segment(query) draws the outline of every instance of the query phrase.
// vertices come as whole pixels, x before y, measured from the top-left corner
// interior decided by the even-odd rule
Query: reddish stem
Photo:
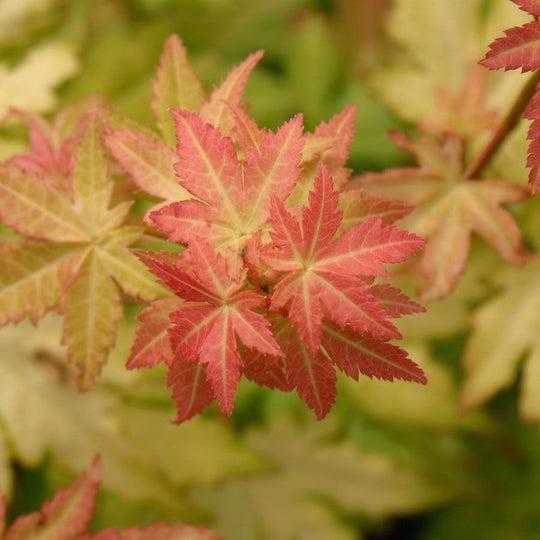
[[[470,179],[478,177],[482,169],[487,165],[506,137],[510,133],[520,120],[524,111],[535,92],[540,78],[540,70],[537,70],[533,76],[529,78],[513,105],[501,122],[490,140],[482,151],[476,158],[467,168],[465,172],[465,176]]]

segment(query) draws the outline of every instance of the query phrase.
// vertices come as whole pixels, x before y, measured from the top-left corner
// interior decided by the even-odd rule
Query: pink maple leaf
[[[192,243],[180,258],[189,261],[192,272],[188,272],[182,262],[174,265],[158,258],[145,257],[145,262],[165,283],[187,302],[181,305],[169,314],[173,325],[168,329],[174,362],[198,362],[206,366],[206,374],[214,394],[224,412],[231,414],[237,383],[241,376],[243,362],[237,347],[237,337],[245,347],[270,355],[282,356],[281,349],[273,337],[266,318],[254,310],[265,306],[266,299],[253,291],[243,290],[245,282],[245,272],[231,271],[225,258],[213,250],[208,243],[200,240]],[[170,383],[176,385],[185,383]]]
[[[322,165],[309,198],[309,206],[303,207],[301,220],[291,214],[278,199],[273,200],[270,222],[273,228],[271,244],[265,248],[263,258],[270,267],[283,273],[272,295],[272,308],[276,310],[287,308],[290,319],[296,326],[311,352],[316,353],[320,345],[323,318],[328,317],[341,327],[351,326],[359,334],[369,333],[382,338],[400,338],[399,332],[389,320],[389,316],[376,297],[369,292],[369,285],[361,278],[388,275],[383,263],[401,262],[424,244],[421,239],[392,225],[384,226],[380,217],[369,218],[358,224],[353,225],[340,235],[335,237],[344,216],[338,208],[338,194],[333,187],[333,180]]]

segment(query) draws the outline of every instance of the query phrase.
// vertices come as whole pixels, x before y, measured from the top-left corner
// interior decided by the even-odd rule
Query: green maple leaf
[[[194,499],[212,509],[218,515],[216,529],[236,540],[251,540],[255,538],[270,538],[274,540],[289,540],[293,538],[316,540],[352,540],[358,537],[356,533],[338,520],[323,501],[331,500],[336,507],[348,513],[358,513],[371,518],[380,518],[393,513],[414,511],[444,500],[452,495],[452,488],[433,484],[414,473],[404,470],[387,457],[362,452],[349,442],[327,442],[334,429],[331,423],[304,425],[282,417],[274,420],[271,426],[264,431],[253,430],[247,435],[250,445],[274,463],[275,470],[261,474],[232,479],[213,489],[203,488],[194,490]]]
[[[461,398],[463,406],[467,408],[477,406],[491,398],[501,390],[513,384],[520,366],[520,362],[524,360],[521,386],[520,411],[524,418],[533,421],[540,419],[540,319],[538,315],[540,311],[540,283],[538,279],[540,267],[540,260],[536,257],[521,268],[507,270],[505,277],[505,287],[499,295],[482,305],[473,315],[473,332],[467,344],[464,355],[465,378]]]
[[[25,238],[0,246],[4,263],[0,271],[0,324],[19,321],[26,316],[35,323],[49,310],[56,308],[65,315],[62,340],[68,349],[68,359],[79,367],[78,384],[81,389],[88,389],[100,371],[115,340],[117,323],[122,317],[121,292],[146,302],[169,294],[157,283],[143,264],[127,249],[143,232],[142,228],[122,225],[129,211],[130,202],[122,202],[109,209],[114,183],[108,172],[108,160],[102,143],[103,129],[99,111],[93,111],[84,116],[67,149],[64,142],[55,144],[61,125],[53,125],[51,134],[44,133],[36,122],[31,124],[33,149],[27,154],[15,158],[1,165],[2,182],[0,186],[0,220]]]

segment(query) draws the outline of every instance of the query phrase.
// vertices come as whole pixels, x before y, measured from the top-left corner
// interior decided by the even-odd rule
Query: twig
[[[537,70],[520,92],[512,107],[503,119],[490,140],[483,150],[477,157],[468,167],[465,172],[465,176],[470,179],[478,177],[482,169],[487,165],[506,137],[517,124],[522,116],[524,111],[535,92],[540,79],[540,70]]]

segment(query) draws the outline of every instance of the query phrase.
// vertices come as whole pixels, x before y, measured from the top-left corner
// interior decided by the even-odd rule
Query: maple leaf
[[[54,107],[56,100],[53,90],[55,86],[74,75],[78,69],[78,63],[72,47],[66,44],[49,42],[33,47],[21,63],[11,70],[4,62],[0,62],[0,83],[2,90],[0,98],[0,116],[4,116],[11,107],[42,113]]]
[[[540,63],[538,59],[540,54],[540,21],[536,20],[505,30],[505,36],[497,39],[490,44],[489,50],[480,64],[492,70],[500,69],[509,70],[520,68],[522,72],[531,71],[540,68]],[[532,120],[527,137],[531,142],[529,146],[527,165],[531,170],[528,181],[535,190],[540,183],[540,178],[538,173],[539,137],[538,129],[539,107],[539,94],[538,87],[523,115],[526,118]],[[540,6],[537,0],[512,0],[521,8],[537,18],[540,13]]]
[[[340,427],[329,419],[323,423],[312,423],[303,418],[295,421],[292,414],[273,418],[264,430],[251,428],[246,435],[249,444],[273,464],[271,470],[226,480],[216,486],[200,487],[192,491],[195,502],[215,512],[219,529],[235,540],[251,540],[260,536],[274,540],[289,540],[293,538],[316,540],[352,540],[359,537],[358,527],[345,524],[337,518],[342,512],[377,519],[396,514],[417,511],[447,500],[461,489],[448,481],[438,483],[415,471],[405,469],[399,461],[381,452],[374,453],[363,450],[349,440],[341,440],[338,435]],[[327,500],[337,512],[328,511]]]
[[[44,502],[41,510],[17,518],[6,532],[5,527],[5,515],[6,503],[4,497],[0,499],[1,514],[3,518],[0,527],[1,538],[7,540],[32,540],[40,537],[61,540],[225,540],[205,527],[192,527],[188,525],[176,525],[156,524],[141,530],[135,527],[122,530],[112,528],[93,534],[87,532],[89,523],[95,510],[95,500],[100,482],[102,463],[100,457],[96,456],[88,470],[81,473],[70,486],[61,490],[49,501]]]
[[[511,28],[505,31],[505,36],[497,39],[492,43],[484,59],[480,61],[480,64],[490,69],[501,69],[510,70],[521,68],[522,72],[531,71],[540,67],[538,56],[540,53],[540,21],[532,21],[521,26]]]
[[[303,142],[301,117],[297,116],[283,126],[275,133],[267,133],[258,148],[248,152],[242,163],[237,157],[232,139],[222,136],[219,130],[204,122],[199,115],[183,111],[171,111],[176,121],[178,141],[177,151],[180,161],[174,166],[181,183],[198,200],[180,201],[155,211],[151,216],[156,225],[169,234],[170,241],[187,242],[195,236],[206,239],[218,250],[231,245],[239,249],[243,247],[251,235],[258,231],[268,218],[270,194],[285,200],[300,174],[299,166]]]
[[[94,501],[98,488],[102,465],[100,458],[96,457],[93,461],[88,471],[83,472],[69,487],[58,492],[53,499],[44,503],[41,511],[18,517],[2,537],[8,539],[29,540],[40,536],[53,535],[60,540],[74,540],[82,535],[86,530],[94,511]],[[5,507],[5,499],[1,499],[4,507]]]
[[[108,351],[114,343],[117,323],[122,316],[121,290],[133,297],[149,301],[170,293],[159,284],[141,261],[126,249],[143,233],[142,227],[122,226],[132,203],[126,202],[109,209],[114,183],[109,174],[107,157],[102,143],[103,129],[98,110],[83,115],[74,132],[67,134],[65,140],[59,140],[59,132],[65,127],[59,119],[50,131],[54,139],[49,138],[39,122],[31,122],[32,147],[29,153],[1,165],[3,181],[0,187],[0,220],[27,238],[3,244],[1,248],[6,261],[0,270],[0,323],[17,322],[27,316],[35,323],[47,311],[56,308],[65,315],[62,341],[68,347],[68,359],[79,367],[78,385],[85,390],[93,383],[108,355]]]
[[[181,256],[189,261],[193,273],[186,271],[182,261],[175,265],[149,255],[144,256],[145,263],[173,290],[189,303],[182,304],[169,314],[173,324],[168,330],[174,363],[188,363],[187,366],[171,368],[169,383],[174,387],[173,394],[185,396],[187,390],[195,396],[197,392],[196,386],[205,382],[204,374],[199,368],[195,371],[195,361],[206,366],[206,376],[221,407],[227,414],[231,413],[237,383],[242,373],[242,359],[237,348],[236,335],[246,347],[271,355],[282,355],[281,350],[273,337],[266,319],[254,310],[264,306],[266,298],[252,291],[241,290],[245,282],[245,272],[231,274],[225,258],[217,254],[205,241],[192,242]],[[199,412],[200,406],[193,407],[184,403],[179,409],[180,418],[185,418],[185,410]],[[205,390],[201,395],[209,395]]]
[[[536,256],[526,265],[517,269],[510,269],[504,277],[505,286],[499,294],[476,310],[473,317],[472,333],[465,349],[464,358],[465,377],[462,389],[461,402],[462,406],[468,408],[477,406],[485,402],[501,390],[511,385],[514,381],[521,362],[524,361],[519,406],[522,416],[529,421],[537,421],[540,417],[539,381],[540,371],[540,322],[538,316],[540,305],[540,291],[538,285],[538,272],[540,268],[540,262]]]
[[[445,88],[439,88],[437,98],[431,115],[421,121],[419,125],[422,130],[442,134],[446,132],[452,132],[464,138],[473,138],[478,135],[496,128],[499,120],[499,114],[494,110],[488,109],[486,105],[486,94],[487,72],[476,64],[471,68],[460,92],[455,93]]]
[[[374,197],[365,196],[358,190],[351,191],[347,203],[350,212],[353,207],[352,196],[358,196],[356,208],[363,217],[342,231],[343,212],[338,209],[339,198],[332,179],[322,164],[307,206],[302,207],[301,219],[296,217],[276,198],[272,199],[270,243],[259,248],[261,260],[278,275],[273,282],[270,309],[287,315],[272,314],[273,335],[284,352],[284,359],[270,357],[259,351],[248,354],[245,365],[245,375],[259,384],[286,390],[296,389],[299,395],[320,419],[328,413],[336,397],[336,380],[335,365],[357,380],[359,373],[388,379],[399,378],[425,383],[423,372],[397,347],[384,342],[401,336],[389,318],[424,309],[393,288],[386,285],[371,286],[363,279],[387,274],[382,262],[399,262],[423,244],[418,237],[384,224],[381,216],[373,217],[374,209],[389,210],[388,220],[411,210],[403,205],[392,205]]]
[[[264,222],[269,190],[286,195],[294,188],[290,204],[301,204],[305,201],[320,163],[325,162],[340,187],[351,173],[346,167],[356,108],[351,106],[317,127],[313,134],[302,135],[298,116],[275,134],[258,127],[242,108],[241,100],[248,77],[263,53],[255,53],[233,69],[218,88],[205,101],[202,88],[188,59],[185,49],[177,36],[171,36],[166,42],[153,86],[152,107],[160,133],[153,133],[140,127],[115,129],[106,137],[106,143],[115,158],[129,174],[140,189],[162,200],[147,212],[144,221],[153,222],[170,234],[173,241],[182,241],[193,232],[213,234],[208,222],[210,217],[231,220],[224,225],[243,225],[249,235],[258,222]],[[224,174],[213,187],[214,192],[211,199],[200,197],[194,183],[194,172],[183,171],[182,159],[194,161],[196,146],[202,160],[209,156],[209,164],[218,164],[216,149],[209,141],[218,145],[223,153],[223,164],[229,162],[229,169],[241,169],[244,182],[243,199],[257,196],[257,201],[231,202],[227,216],[206,215],[202,213],[203,206],[222,207],[224,201],[218,200],[219,193],[238,183],[238,174],[227,179]],[[237,153],[223,148],[233,146],[226,137],[231,137],[241,150]],[[251,218],[239,207],[254,203]],[[214,127],[212,136],[209,129],[196,126],[196,122]],[[172,168],[180,157],[180,162],[176,167],[177,177]],[[179,145],[176,153],[173,147],[177,137]],[[217,223],[212,229],[221,229]],[[210,195],[206,185],[205,195]],[[281,177],[281,186],[276,184]]]
[[[39,116],[16,110],[12,110],[8,116],[22,121],[29,128],[30,150],[25,154],[14,155],[11,161],[21,168],[49,183],[58,189],[65,190],[73,165],[72,147],[76,141],[76,135],[62,137],[66,121],[77,105],[74,105],[63,110],[50,124]]]
[[[327,122],[322,122],[315,129],[313,133],[305,133],[304,138],[305,142],[302,154],[302,172],[287,201],[289,205],[298,205],[305,204],[313,187],[314,180],[321,164],[325,165],[333,179],[336,189],[343,187],[349,178],[351,170],[345,166],[349,156],[349,150],[353,135],[353,130],[356,112],[356,106],[348,106],[341,112],[337,114]]]
[[[163,200],[147,212],[147,218],[152,210],[156,210],[168,203],[191,199],[192,195],[178,181],[173,167],[178,158],[174,149],[177,133],[174,120],[169,111],[178,110],[198,112],[202,120],[211,125],[224,136],[229,136],[236,127],[236,119],[233,109],[240,109],[244,89],[251,72],[262,56],[262,52],[252,54],[244,61],[232,69],[220,86],[216,87],[207,101],[205,97],[202,85],[188,59],[186,50],[178,36],[172,35],[166,41],[153,84],[153,93],[151,105],[159,131],[158,135],[139,126],[133,128],[112,129],[105,141],[115,158],[130,175],[137,186],[144,191]]]
[[[360,278],[371,276],[386,276],[387,272],[382,263],[402,262],[405,257],[421,247],[422,241],[417,237],[404,231],[400,231],[392,225],[383,226],[381,217],[369,218],[351,227],[334,239],[344,215],[338,208],[338,194],[333,187],[333,181],[322,164],[309,199],[309,206],[303,207],[301,224],[284,206],[278,199],[273,198],[270,222],[273,228],[271,233],[272,243],[264,250],[263,259],[271,268],[284,273],[276,285],[271,298],[272,309],[279,310],[287,306],[290,319],[298,328],[310,351],[316,353],[320,345],[323,319],[326,315],[342,328],[348,325],[360,334],[367,333],[384,338],[399,338],[397,330],[388,320],[388,315],[375,296],[368,293],[369,285]]]
[[[447,134],[441,143],[430,137],[422,136],[415,140],[405,134],[394,132],[390,136],[399,147],[414,154],[420,166],[392,169],[382,173],[369,173],[351,181],[351,187],[363,188],[371,193],[417,206],[416,210],[404,220],[404,226],[428,240],[422,254],[421,265],[426,279],[419,291],[421,299],[428,300],[442,298],[452,291],[465,267],[469,252],[471,233],[475,232],[487,242],[507,261],[517,265],[524,262],[521,231],[511,215],[499,205],[522,201],[529,196],[530,190],[525,186],[500,179],[473,180],[466,177],[463,164],[463,143],[455,135]]]
[[[165,42],[164,47],[152,86],[153,94],[151,105],[157,125],[167,144],[172,146],[176,143],[174,123],[169,111],[173,108],[194,111],[199,111],[204,98],[204,89],[190,63],[188,59],[187,52],[180,38],[176,35],[171,35]]]
[[[523,10],[534,16],[540,16],[540,0],[511,0],[516,4]]]

